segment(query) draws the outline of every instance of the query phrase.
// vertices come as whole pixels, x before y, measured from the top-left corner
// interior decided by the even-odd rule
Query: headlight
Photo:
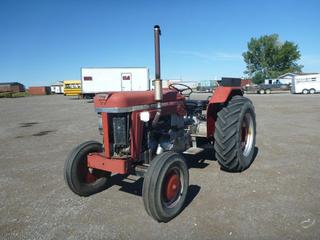
[[[150,119],[150,113],[146,111],[142,112],[140,114],[140,120],[144,122],[148,122]]]

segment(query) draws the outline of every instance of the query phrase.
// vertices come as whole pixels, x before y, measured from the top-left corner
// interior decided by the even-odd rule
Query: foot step
[[[144,165],[137,165],[135,168],[135,172],[137,176],[139,176],[143,177],[147,170],[150,165],[146,164],[142,164]]]
[[[190,148],[183,152],[185,154],[194,155],[198,154],[204,150],[203,148],[193,147]]]

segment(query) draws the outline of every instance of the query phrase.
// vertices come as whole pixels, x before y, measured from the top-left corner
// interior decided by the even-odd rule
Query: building
[[[63,94],[64,92],[64,86],[63,81],[57,81],[57,82],[53,84],[49,87],[51,87],[51,92],[55,94]]]
[[[20,92],[24,92],[25,90],[25,86],[22,84],[18,82],[3,82],[5,83],[0,83],[0,93],[7,92],[13,93]]]
[[[31,95],[47,95],[51,94],[51,90],[49,86],[31,86],[30,88],[29,86],[28,93]]]

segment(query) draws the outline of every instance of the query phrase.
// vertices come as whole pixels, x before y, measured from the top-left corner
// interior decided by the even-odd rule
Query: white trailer
[[[320,93],[320,74],[310,74],[308,75],[295,75],[292,80],[291,87],[291,93],[298,94],[309,94]]]
[[[88,98],[92,97],[97,93],[101,92],[120,91],[143,91],[150,90],[150,85],[149,72],[148,68],[144,67],[115,67],[111,68],[81,68],[81,81],[82,95],[84,98]]]
[[[51,88],[51,93],[58,94],[63,94],[64,92],[64,90],[63,81],[59,81],[55,83],[50,86]]]

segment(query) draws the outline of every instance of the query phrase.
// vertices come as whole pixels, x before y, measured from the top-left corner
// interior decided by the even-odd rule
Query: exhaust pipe
[[[159,26],[155,24],[154,29],[154,37],[155,55],[155,101],[159,103],[160,102],[161,102],[163,97],[162,94],[162,82],[160,74],[160,39],[161,31]]]
[[[161,115],[161,102],[163,98],[162,89],[162,82],[160,74],[160,37],[161,33],[159,25],[155,25],[154,28],[154,36],[155,56],[155,82],[154,80],[155,86],[155,100],[157,104],[157,111],[154,118],[152,122],[152,126],[155,127],[157,124]]]

